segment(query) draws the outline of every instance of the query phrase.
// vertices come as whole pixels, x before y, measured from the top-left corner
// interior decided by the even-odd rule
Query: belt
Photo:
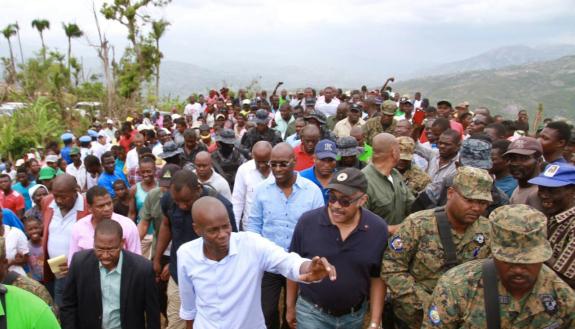
[[[300,298],[309,303],[316,309],[325,314],[336,317],[340,317],[349,314],[358,312],[362,307],[364,302],[364,300],[363,300],[356,305],[352,306],[353,307],[337,310],[332,310],[315,303],[310,299],[300,294]]]

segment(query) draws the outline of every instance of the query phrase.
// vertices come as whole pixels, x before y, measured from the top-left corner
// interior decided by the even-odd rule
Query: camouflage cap
[[[457,172],[452,185],[460,194],[466,198],[474,200],[482,200],[492,202],[492,196],[491,192],[493,183],[493,179],[487,171],[483,169],[466,166],[457,169]]]
[[[514,204],[500,207],[494,210],[489,217],[491,228],[491,249],[493,257],[498,260],[509,263],[522,264],[529,264],[542,263],[548,260],[552,257],[552,249],[547,237],[547,220],[544,214],[529,206],[521,204]]]
[[[412,138],[405,136],[396,137],[399,144],[400,158],[400,160],[407,160],[411,161],[413,158],[414,148],[415,150],[415,144]]]
[[[397,110],[397,103],[391,100],[385,100],[381,106],[382,114],[389,115],[395,115],[396,110]]]
[[[491,150],[492,148],[491,144],[483,140],[471,138],[467,138],[462,144],[459,156],[459,162],[464,166],[469,166],[483,169],[488,170],[492,168]]]

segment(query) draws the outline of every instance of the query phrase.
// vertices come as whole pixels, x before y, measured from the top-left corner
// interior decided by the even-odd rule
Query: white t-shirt
[[[200,183],[207,185],[209,185],[212,187],[219,193],[231,202],[231,198],[232,200],[231,190],[227,181],[218,173],[212,170],[212,174],[210,178],[208,180],[204,181],[200,180]]]
[[[340,100],[334,97],[332,99],[329,103],[326,103],[324,96],[320,96],[317,100],[315,106],[315,110],[323,113],[328,117],[336,114],[337,108],[340,103]]]
[[[25,255],[29,253],[28,242],[26,237],[24,233],[20,230],[16,228],[4,224],[4,232],[6,255],[6,259],[9,261],[14,259],[17,254]],[[19,266],[11,265],[8,270],[16,272],[22,275],[26,275],[26,273],[22,267],[23,266]]]

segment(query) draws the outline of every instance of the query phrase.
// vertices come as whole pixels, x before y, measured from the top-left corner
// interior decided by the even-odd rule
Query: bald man
[[[44,222],[43,243],[44,256],[46,260],[57,257],[60,256],[67,256],[72,235],[72,228],[75,222],[84,217],[90,214],[88,206],[85,197],[78,192],[76,178],[68,174],[63,174],[55,178],[52,185],[52,193],[42,200],[43,218]],[[68,270],[66,261],[60,267],[60,272],[55,276],[47,262],[45,260],[44,265],[44,279],[56,305],[61,308],[66,275]]]
[[[253,147],[251,151],[252,159],[246,162],[239,167],[236,174],[233,192],[231,199],[237,227],[241,229],[245,226],[253,201],[255,189],[261,182],[268,178],[271,171],[269,164],[272,148],[271,142],[263,141],[258,141]]]
[[[202,197],[195,202],[192,208],[193,226],[200,238],[182,245],[177,252],[177,256],[181,260],[178,264],[178,272],[181,300],[180,317],[187,321],[187,328],[213,328],[218,327],[230,329],[266,329],[260,298],[261,292],[260,283],[265,271],[277,274],[299,282],[319,282],[328,276],[333,282],[336,278],[335,268],[325,258],[316,256],[311,260],[302,258],[296,254],[287,252],[267,239],[250,232],[232,233],[226,209],[220,201],[212,197]]]
[[[372,162],[362,170],[366,176],[368,183],[367,193],[369,197],[365,207],[383,218],[389,226],[390,234],[394,234],[398,224],[402,222],[409,213],[409,210],[414,200],[414,197],[405,183],[401,174],[394,168],[399,161],[399,144],[394,135],[387,133],[380,133],[373,138],[373,151]]]
[[[227,199],[231,201],[232,197],[230,187],[228,183],[225,178],[218,173],[213,170],[211,154],[206,151],[201,151],[197,153],[194,160],[195,170],[199,180],[203,185],[207,185],[213,188],[223,196]]]
[[[295,164],[294,169],[297,171],[301,171],[309,168],[314,165],[314,157],[315,148],[320,139],[321,135],[321,131],[316,125],[308,124],[302,129],[300,133],[301,137],[301,143],[297,146],[293,150],[295,158]]]
[[[268,239],[285,250],[288,250],[297,221],[304,212],[324,206],[323,196],[319,188],[312,182],[294,171],[295,162],[293,148],[288,143],[280,143],[273,148],[270,157],[270,163],[273,179],[267,179],[260,184],[256,190],[253,204],[245,227],[246,231],[254,232]],[[262,304],[268,329],[278,329],[280,325],[278,306],[281,290],[286,284],[283,276],[271,272],[264,274],[262,282]]]

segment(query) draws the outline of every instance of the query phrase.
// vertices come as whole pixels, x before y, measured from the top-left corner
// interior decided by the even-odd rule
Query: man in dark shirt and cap
[[[260,109],[256,111],[254,120],[256,127],[252,128],[245,133],[241,141],[241,145],[247,150],[251,150],[254,144],[260,141],[264,140],[269,142],[273,145],[279,144],[282,140],[280,133],[277,131],[269,128],[268,124],[271,119],[268,112],[264,109]]]
[[[230,129],[223,129],[216,138],[218,146],[217,150],[211,154],[214,170],[225,178],[232,190],[233,188],[236,173],[240,165],[247,161],[238,148],[235,146],[237,142],[234,131]]]

